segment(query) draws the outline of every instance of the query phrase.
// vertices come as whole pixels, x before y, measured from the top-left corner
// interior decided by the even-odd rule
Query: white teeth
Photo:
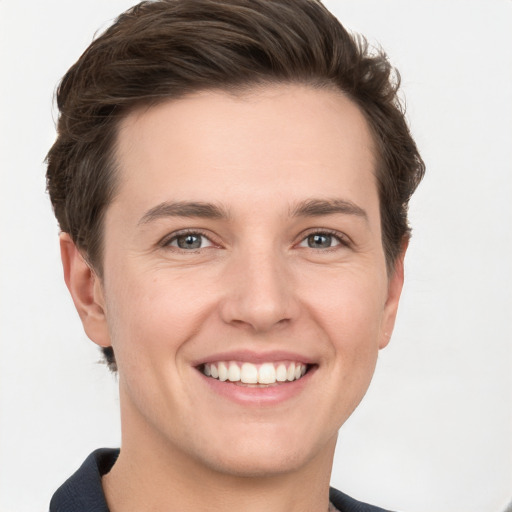
[[[270,362],[257,365],[248,362],[241,364],[234,361],[227,362],[221,361],[217,363],[207,363],[203,365],[203,374],[222,381],[241,382],[247,384],[263,384],[267,385],[282,382],[297,380],[304,376],[308,367],[304,364],[293,362],[287,363],[283,362],[279,363],[272,363]]]
[[[221,381],[226,381],[228,378],[228,369],[225,363],[224,362],[220,362],[218,365],[218,369],[219,379]]]
[[[245,383],[254,384],[258,382],[258,370],[256,366],[250,363],[243,363],[241,369],[241,382]]]
[[[287,371],[287,380],[289,381],[293,381],[295,378],[295,363],[291,363]]]
[[[287,380],[287,370],[285,365],[283,364],[279,364],[276,371],[276,380],[279,382],[283,382]]]
[[[263,363],[259,369],[258,374],[258,383],[265,384],[272,384],[276,382],[276,371],[274,365],[271,363]]]
[[[232,382],[236,382],[241,380],[241,373],[240,368],[236,363],[232,362],[229,364],[228,375],[228,380]]]

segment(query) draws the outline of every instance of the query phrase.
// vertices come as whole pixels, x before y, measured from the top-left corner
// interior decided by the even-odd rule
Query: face
[[[93,341],[114,347],[119,370],[124,443],[155,444],[216,471],[247,475],[287,472],[305,466],[320,453],[333,451],[337,431],[361,400],[371,380],[379,348],[386,344],[393,327],[402,281],[400,269],[388,277],[382,244],[373,143],[367,123],[358,108],[339,92],[282,84],[234,96],[223,92],[204,92],[132,113],[121,125],[117,155],[120,185],[117,196],[107,210],[104,227],[104,276],[94,284],[93,299],[102,314],[83,319],[85,327]]]

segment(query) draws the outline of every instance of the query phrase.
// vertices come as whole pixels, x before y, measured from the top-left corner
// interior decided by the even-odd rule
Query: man
[[[338,430],[357,406],[370,383],[379,350],[389,343],[403,282],[403,260],[408,242],[407,203],[425,170],[396,98],[398,85],[384,54],[370,54],[363,40],[352,37],[317,0],[162,0],[140,4],[119,17],[88,49],[63,78],[57,97],[60,114],[57,140],[48,155],[48,188],[62,232],[60,242],[65,279],[88,337],[102,348],[111,369],[119,374],[122,432],[122,450],[98,450],[53,496],[50,511],[230,510],[259,511],[378,511],[328,487]]]

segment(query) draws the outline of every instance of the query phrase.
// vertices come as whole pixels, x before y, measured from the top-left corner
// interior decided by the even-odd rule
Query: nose
[[[256,333],[268,332],[277,327],[291,323],[298,315],[299,304],[295,296],[292,276],[286,263],[286,257],[278,254],[271,250],[259,250],[235,257],[226,270],[225,282],[226,286],[226,293],[221,305],[221,316],[223,321],[231,325],[249,329]]]

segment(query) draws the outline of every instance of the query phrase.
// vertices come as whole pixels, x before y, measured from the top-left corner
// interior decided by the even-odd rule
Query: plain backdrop
[[[512,497],[512,6],[511,0],[346,0],[325,2],[348,28],[365,34],[372,43],[382,45],[402,75],[410,125],[427,164],[427,175],[412,202],[410,215],[414,233],[406,263],[406,286],[392,343],[381,354],[375,378],[363,403],[341,430],[332,478],[333,485],[358,498],[386,508],[409,512],[501,512]],[[135,2],[127,0],[0,0],[0,393],[0,512],[45,511],[53,492],[95,447],[119,445],[120,431],[116,381],[102,364],[96,346],[87,340],[62,280],[58,248],[58,230],[45,189],[43,160],[55,136],[52,97],[57,81],[88,45],[97,29],[106,27],[115,16]]]

